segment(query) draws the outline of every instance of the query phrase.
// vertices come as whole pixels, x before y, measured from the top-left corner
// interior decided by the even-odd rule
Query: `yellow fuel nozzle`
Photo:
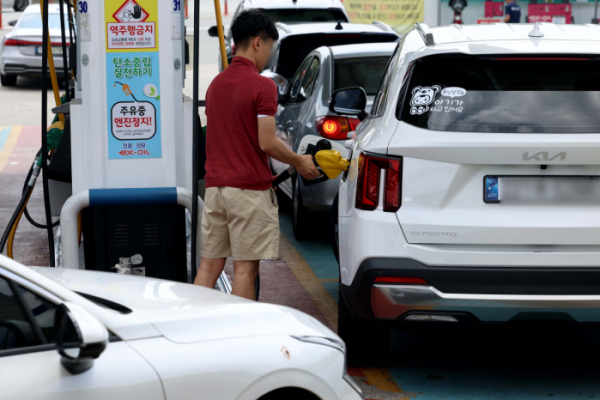
[[[330,179],[334,179],[338,177],[342,172],[347,171],[349,165],[349,161],[341,156],[340,152],[336,150],[321,150],[316,153],[315,158],[316,161],[319,166],[327,176]]]

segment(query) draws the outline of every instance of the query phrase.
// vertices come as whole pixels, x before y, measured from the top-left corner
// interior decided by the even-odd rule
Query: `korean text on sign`
[[[108,49],[143,49],[156,48],[155,22],[139,22],[137,23],[108,23]]]

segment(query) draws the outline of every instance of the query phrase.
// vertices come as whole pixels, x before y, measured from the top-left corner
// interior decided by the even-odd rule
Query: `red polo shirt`
[[[231,187],[254,190],[268,190],[272,185],[273,175],[269,166],[267,154],[260,149],[258,138],[257,115],[275,116],[277,109],[277,87],[271,79],[259,75],[256,65],[251,61],[242,57],[235,57],[230,65],[213,80],[206,94],[207,131],[206,136],[206,187]]]

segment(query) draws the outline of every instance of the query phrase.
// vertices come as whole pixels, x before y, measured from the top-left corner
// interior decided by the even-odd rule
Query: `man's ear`
[[[251,43],[255,51],[259,51],[259,49],[261,45],[260,41],[261,41],[260,37],[256,36],[258,37],[253,38],[252,43]]]

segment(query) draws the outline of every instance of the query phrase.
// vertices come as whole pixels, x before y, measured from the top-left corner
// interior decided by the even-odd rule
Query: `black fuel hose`
[[[33,219],[28,212],[27,203],[25,205],[24,214],[26,218],[30,223],[32,225],[37,228],[42,229],[47,229],[47,225],[40,224]],[[32,165],[29,170],[24,183],[22,193],[26,193],[25,192],[29,184],[30,179],[33,172],[34,165]],[[60,220],[56,220],[52,225],[52,227],[56,227],[60,224]],[[41,148],[36,155],[36,161],[41,153]],[[33,186],[32,189],[33,191]]]
[[[19,216],[21,211],[25,204],[32,190],[32,188],[28,186],[26,190],[23,194],[21,199],[10,220],[0,240],[0,253],[2,253],[7,242],[11,231],[17,220]]]
[[[55,267],[55,255],[54,242],[51,213],[49,199],[48,172],[47,134],[46,130],[47,122],[47,93],[48,61],[49,32],[48,17],[48,0],[42,0],[43,9],[42,14],[43,31],[42,46],[42,80],[41,84],[42,98],[42,122],[41,126],[42,136],[42,150],[41,154],[42,166],[41,165],[44,203],[49,250],[49,261],[50,267]],[[27,197],[23,197],[21,201],[24,203]]]
[[[293,166],[290,166],[290,167],[280,174],[273,180],[272,187],[277,187],[279,184],[288,179],[292,176],[298,174]]]

